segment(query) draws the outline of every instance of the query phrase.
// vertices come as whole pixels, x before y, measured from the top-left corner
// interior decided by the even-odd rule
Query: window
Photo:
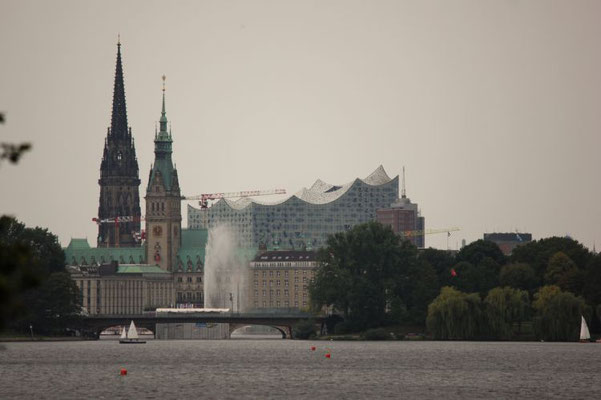
[[[280,280],[277,280],[276,282],[276,286],[280,286]]]
[[[187,280],[188,283],[192,283],[192,277],[188,277]]]
[[[267,275],[266,271],[262,271],[262,276],[264,277],[268,276]]]
[[[254,286],[258,286],[258,280],[254,280]]]
[[[289,296],[289,290],[285,289],[284,292],[284,296],[287,297]]]
[[[266,297],[266,290],[262,290],[262,296],[265,297]]]
[[[276,296],[280,296],[281,292],[280,289],[277,289],[276,292]]]
[[[269,286],[272,287],[273,285],[273,280],[270,280],[269,282]]]
[[[267,281],[265,280],[262,281],[262,286],[265,287],[267,286]]]
[[[177,282],[181,283],[183,281],[182,277],[178,277],[177,280]]]
[[[281,273],[280,271],[277,271],[276,274],[277,277],[280,277]]]
[[[202,283],[202,278],[201,277],[197,277],[196,280],[197,283]]]
[[[288,287],[289,285],[289,281],[287,280],[284,281],[285,287]]]

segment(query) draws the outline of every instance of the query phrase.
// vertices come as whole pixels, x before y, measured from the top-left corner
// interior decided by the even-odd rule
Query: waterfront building
[[[254,310],[267,309],[306,309],[309,305],[309,298],[308,285],[313,279],[318,264],[315,251],[301,251],[287,250],[285,251],[267,251],[258,254],[249,264],[248,291],[249,305]]]
[[[100,188],[98,215],[99,220],[114,219],[118,217],[129,217],[123,221],[111,224],[105,223],[98,223],[97,247],[135,247],[140,246],[139,237],[135,234],[140,232],[140,218],[141,214],[139,194],[140,181],[136,153],[131,130],[128,126],[120,41],[117,46],[117,57],[114,84],[111,125],[107,132],[100,169],[100,177],[98,181]]]
[[[119,264],[115,262],[108,264],[81,266],[68,266],[67,268],[80,291],[82,305],[88,314],[142,314],[143,311],[174,304],[174,283],[171,275],[157,266],[133,264]]]
[[[309,189],[304,188],[292,196],[282,201],[271,203],[259,201],[249,198],[242,198],[238,200],[221,199],[208,209],[198,209],[188,206],[188,223],[190,227],[203,227],[211,228],[223,225],[228,226],[237,234],[238,246],[243,247],[265,247],[271,249],[295,249],[318,248],[325,245],[328,235],[348,230],[356,225],[376,220],[376,210],[388,207],[398,199],[398,177],[390,178],[381,165],[374,172],[364,179],[357,179],[342,185],[328,184],[318,179]]]
[[[512,251],[518,246],[525,244],[532,241],[532,233],[521,233],[515,232],[513,233],[484,233],[483,238],[485,240],[494,242],[501,250],[505,255],[511,255]]]

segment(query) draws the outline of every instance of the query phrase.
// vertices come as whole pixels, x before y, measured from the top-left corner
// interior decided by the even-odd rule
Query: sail
[[[590,338],[590,333],[586,322],[583,316],[581,318],[581,325],[580,336],[580,340],[589,340]]]
[[[133,319],[131,322],[127,336],[128,339],[138,339],[138,335]]]
[[[126,331],[125,327],[122,327],[122,331],[121,334],[120,339],[125,339],[127,338]]]

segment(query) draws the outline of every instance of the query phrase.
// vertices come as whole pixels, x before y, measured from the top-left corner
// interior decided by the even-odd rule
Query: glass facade
[[[240,247],[261,247],[287,249],[318,248],[324,246],[328,235],[347,230],[355,225],[376,220],[376,210],[389,207],[399,197],[398,176],[392,179],[387,176],[383,168],[380,167],[366,179],[357,179],[347,184],[339,186],[331,185],[318,180],[310,189],[305,189],[281,202],[270,204],[244,198],[237,201],[222,199],[206,210],[201,210],[188,207],[188,226],[193,227],[200,221],[204,220],[208,228],[224,225],[229,226],[237,233]],[[206,215],[199,216],[200,212]]]

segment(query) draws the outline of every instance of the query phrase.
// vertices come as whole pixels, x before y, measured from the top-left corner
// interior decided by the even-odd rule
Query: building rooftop
[[[315,261],[317,257],[317,252],[312,251],[281,250],[283,251],[270,251],[264,252],[256,256],[253,261],[260,262],[270,262],[303,261]]]

